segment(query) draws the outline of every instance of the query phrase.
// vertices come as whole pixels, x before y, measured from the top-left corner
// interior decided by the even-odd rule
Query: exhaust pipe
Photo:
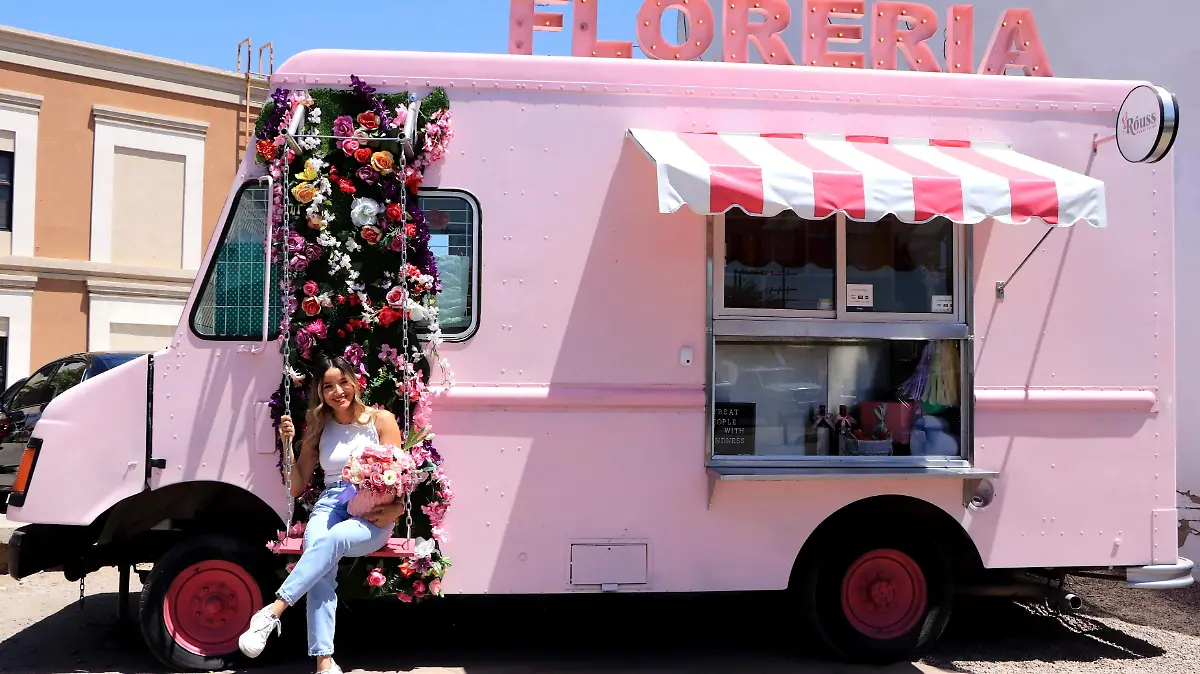
[[[1031,600],[1044,602],[1047,608],[1063,613],[1075,613],[1084,607],[1082,598],[1072,593],[1067,592],[1062,589],[1040,584],[1024,583],[1020,584],[988,585],[963,588],[960,592],[966,595],[1008,598],[1016,600]]]
[[[1079,611],[1083,606],[1083,601],[1081,597],[1071,593],[1065,593],[1057,599],[1057,607],[1061,613],[1073,613]]]

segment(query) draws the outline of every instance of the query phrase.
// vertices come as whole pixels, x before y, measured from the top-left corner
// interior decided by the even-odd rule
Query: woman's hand
[[[292,419],[290,415],[285,415],[281,417],[279,428],[279,433],[282,440],[284,440],[285,444],[291,439],[295,437],[295,428]]]
[[[392,503],[379,505],[364,515],[364,519],[381,528],[386,528],[391,526],[405,513],[405,504],[401,501],[397,501]]]

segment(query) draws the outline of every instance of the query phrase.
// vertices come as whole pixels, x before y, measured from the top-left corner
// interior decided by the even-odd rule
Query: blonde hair
[[[327,422],[333,415],[332,409],[325,403],[323,393],[324,375],[331,369],[337,369],[350,381],[353,392],[351,407],[356,423],[365,414],[373,414],[374,410],[363,401],[357,375],[353,367],[341,357],[330,359],[322,358],[316,363],[311,375],[309,398],[309,405],[305,420],[305,428],[301,444],[301,453],[317,450],[323,430]]]

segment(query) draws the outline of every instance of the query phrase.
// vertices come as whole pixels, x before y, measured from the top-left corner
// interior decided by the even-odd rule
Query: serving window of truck
[[[665,214],[686,206],[707,217],[711,340],[709,344],[709,467],[809,469],[812,475],[847,469],[900,469],[970,472],[972,367],[972,227],[981,223],[1071,225],[1081,221],[1105,226],[1104,183],[1016,152],[1008,144],[932,139],[816,135],[788,129],[769,133],[683,133],[634,129],[629,134],[657,165],[659,208]]]

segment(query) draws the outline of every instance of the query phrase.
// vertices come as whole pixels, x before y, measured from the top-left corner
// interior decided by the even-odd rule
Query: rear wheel
[[[172,671],[208,671],[229,669],[245,660],[238,648],[238,637],[248,626],[251,617],[273,593],[277,582],[273,573],[273,557],[262,548],[235,539],[217,536],[199,536],[176,545],[157,562],[147,578],[141,594],[139,620],[142,634],[151,652]]]
[[[841,540],[824,547],[807,566],[802,589],[809,622],[824,645],[844,659],[880,664],[915,659],[934,645],[945,629],[951,611],[953,594],[950,570],[937,546],[898,540],[853,542]]]

